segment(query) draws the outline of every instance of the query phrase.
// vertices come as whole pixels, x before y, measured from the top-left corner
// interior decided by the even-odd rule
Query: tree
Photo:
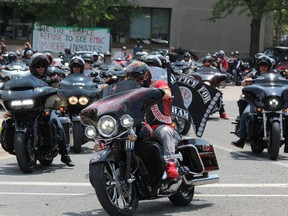
[[[246,13],[251,19],[250,28],[251,26],[250,39],[250,57],[252,57],[259,52],[259,43],[260,39],[261,21],[265,17],[273,16],[275,11],[279,11],[279,10],[287,8],[288,4],[288,0],[218,0],[213,6],[212,18],[211,16],[210,20],[213,21],[223,18],[237,11],[239,14]]]
[[[0,2],[0,6],[4,5],[12,7],[19,13],[23,13],[30,14],[30,16],[34,18],[34,21],[44,25],[51,25],[55,26],[57,25],[87,27],[96,27],[98,22],[102,19],[114,20],[117,9],[116,8],[120,6],[122,7],[125,6],[134,7],[136,6],[132,1],[128,0],[66,0],[59,1],[53,0],[15,0],[13,1],[6,1]]]

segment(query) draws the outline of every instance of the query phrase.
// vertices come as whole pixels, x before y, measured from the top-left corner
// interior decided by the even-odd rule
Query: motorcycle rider
[[[121,50],[123,53],[126,60],[129,61],[132,59],[132,55],[131,54],[127,52],[127,47],[125,46],[123,46]]]
[[[238,104],[239,111],[240,117],[240,128],[239,137],[240,137],[237,141],[233,141],[232,140],[231,145],[237,146],[235,147],[243,148],[245,144],[247,136],[246,127],[246,121],[248,117],[248,114],[254,111],[255,110],[255,106],[253,104],[247,103],[245,100],[241,99],[237,102]],[[246,77],[241,83],[241,86],[246,86],[250,84],[251,84],[252,80],[267,72],[271,72],[272,64],[271,58],[270,57],[263,54],[261,55],[260,55],[256,61],[255,68],[256,70],[249,73]],[[285,147],[285,148],[288,153],[288,150],[286,146]]]
[[[84,71],[84,67],[85,63],[83,59],[79,56],[76,56],[72,58],[69,63],[70,73],[70,74],[77,73],[81,73],[81,75]]]
[[[226,72],[228,69],[228,62],[225,56],[225,52],[222,50],[220,50],[219,53],[219,57],[221,61],[220,68],[221,71]]]
[[[189,52],[185,52],[183,56],[183,60],[180,61],[186,63],[190,68],[191,66],[191,69],[195,70],[197,68],[196,65],[195,61],[191,58],[191,56]]]
[[[179,176],[178,172],[176,168],[176,164],[174,159],[169,159],[170,156],[175,153],[175,149],[177,136],[172,125],[171,115],[172,111],[172,96],[171,91],[166,81],[160,80],[152,82],[151,77],[150,68],[146,63],[138,61],[133,61],[126,69],[126,79],[130,80],[134,80],[140,83],[144,87],[152,87],[162,89],[165,93],[165,94],[160,102],[152,107],[146,114],[146,120],[147,122],[155,132],[155,136],[160,140],[163,147],[163,155],[167,162],[166,167],[167,177],[173,179]]]
[[[46,82],[47,84],[51,85],[51,81],[52,80],[47,77],[47,71],[49,63],[48,59],[46,55],[42,53],[37,53],[32,56],[29,67],[31,74],[37,78],[42,80]],[[64,129],[57,116],[54,110],[51,113],[50,120],[48,121],[56,120],[58,129],[58,137],[59,135],[58,144],[59,152],[61,155],[61,162],[65,163],[66,165],[71,167],[75,166],[70,157],[68,153],[66,138]]]
[[[219,108],[219,112],[220,118],[227,120],[229,119],[229,117],[226,112],[224,108],[223,102],[223,98],[221,97],[220,97],[219,102],[220,104]],[[216,68],[212,66],[212,62],[213,60],[211,56],[207,56],[203,58],[203,64],[202,68],[212,68],[216,69]]]
[[[93,58],[92,54],[88,53],[87,53],[82,56],[84,57],[82,57],[85,63],[84,66],[84,74],[88,76],[90,76],[91,72],[93,72],[92,64],[93,62]]]

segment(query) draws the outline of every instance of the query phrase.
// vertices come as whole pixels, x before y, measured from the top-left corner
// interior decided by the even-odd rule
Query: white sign
[[[103,53],[109,51],[110,43],[110,29],[102,28],[90,28],[68,27],[62,27],[38,25],[34,25],[33,34],[33,49],[36,49],[40,51],[63,52],[65,48],[70,48],[71,52],[82,51],[94,51]]]

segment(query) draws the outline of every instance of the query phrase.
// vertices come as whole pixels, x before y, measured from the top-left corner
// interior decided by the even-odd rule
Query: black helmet
[[[42,53],[37,53],[33,55],[30,60],[29,68],[32,75],[37,77],[37,75],[35,69],[38,65],[43,65],[45,68],[45,72],[44,76],[46,76],[47,72],[48,64],[49,66],[49,61],[46,55]]]
[[[184,59],[186,57],[191,58],[191,56],[189,52],[185,52],[183,56]]]
[[[144,62],[149,66],[162,67],[162,63],[160,59],[158,59],[160,58],[154,55],[149,55],[145,58]]]
[[[14,52],[10,51],[8,54],[8,61],[9,63],[13,62],[17,60],[17,54]]]
[[[233,51],[230,53],[230,56],[233,56],[234,58],[235,54]]]
[[[127,48],[128,47],[124,46],[123,45],[122,50],[127,50]]]
[[[111,52],[110,51],[106,51],[104,54],[104,58],[106,56],[111,56]]]
[[[209,61],[211,63],[212,63],[212,59],[213,60],[211,56],[208,55],[204,57],[203,60],[203,65],[204,63],[204,62]]]
[[[148,65],[146,63],[139,61],[134,61],[126,68],[125,73],[126,77],[132,79],[134,79],[138,81],[142,80],[147,72],[151,73],[150,72],[150,69]]]
[[[239,51],[235,51],[235,55],[240,55]]]
[[[264,54],[260,56],[256,61],[256,65],[255,67],[258,72],[259,70],[259,66],[262,64],[266,64],[268,67],[268,71],[271,70],[272,66],[272,62],[275,60],[271,61],[273,60],[268,56]]]
[[[51,65],[53,61],[53,57],[52,57],[51,53],[47,52],[44,54],[47,56],[49,63],[49,65]]]
[[[69,63],[70,73],[72,74],[73,72],[72,67],[75,65],[79,65],[81,69],[80,72],[81,73],[85,72],[84,71],[84,67],[85,63],[83,59],[79,56],[76,56],[72,58]]]
[[[87,53],[82,56],[82,57],[84,61],[87,61],[93,63],[93,58],[92,54],[88,53]]]

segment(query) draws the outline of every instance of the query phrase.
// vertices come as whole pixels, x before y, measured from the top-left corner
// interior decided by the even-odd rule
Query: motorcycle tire
[[[176,125],[177,129],[176,130],[182,135],[186,135],[190,130],[191,126],[191,122],[187,120],[181,119],[176,117],[175,122],[176,120]]]
[[[1,145],[4,150],[10,154],[11,154],[15,155],[14,146],[14,140],[13,138],[15,134],[15,130],[11,128],[11,129],[6,128],[2,128],[1,135]]]
[[[270,134],[270,142],[268,146],[268,155],[270,160],[277,160],[278,156],[279,156],[279,152],[281,140],[280,127],[280,123],[277,121],[273,121],[271,125]]]
[[[194,186],[193,188],[189,188],[185,186],[182,185],[174,195],[170,196],[169,197],[170,202],[174,204],[176,206],[187,206],[192,200],[194,196]]]
[[[16,132],[15,135],[14,143],[15,145],[15,151],[17,162],[19,167],[23,173],[32,173],[36,164],[36,155],[35,150],[32,143],[32,140],[27,138],[26,134],[22,132]]]
[[[129,188],[125,184],[122,176],[123,170],[121,171],[119,166],[113,161],[109,161],[107,162],[98,163],[90,166],[89,175],[90,181],[95,190],[97,196],[100,203],[104,209],[109,215],[114,216],[123,216],[134,215],[138,206],[139,198],[137,194],[136,187],[134,183],[129,184],[130,186]]]
[[[83,136],[83,127],[80,122],[73,122],[73,152],[75,153],[79,153],[81,152],[83,141],[84,143]]]

